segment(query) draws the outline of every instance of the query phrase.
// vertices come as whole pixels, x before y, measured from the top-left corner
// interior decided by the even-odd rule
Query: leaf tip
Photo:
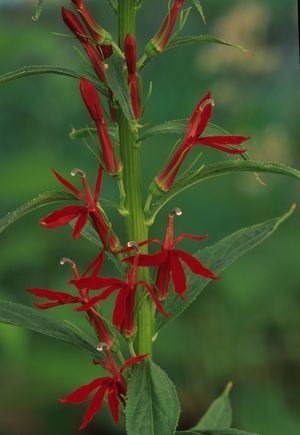
[[[230,393],[233,387],[233,383],[231,380],[226,386],[224,392],[225,396],[229,396]]]

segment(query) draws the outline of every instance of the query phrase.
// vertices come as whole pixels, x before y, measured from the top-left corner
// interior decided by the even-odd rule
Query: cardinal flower
[[[182,263],[183,263],[195,274],[210,279],[216,279],[221,278],[203,265],[198,259],[183,250],[175,249],[175,246],[181,241],[185,239],[202,240],[207,238],[207,236],[196,236],[188,234],[182,234],[173,241],[174,223],[174,216],[183,214],[180,209],[176,208],[170,212],[168,220],[165,242],[154,238],[138,243],[140,247],[153,242],[157,243],[161,246],[162,250],[155,254],[140,254],[138,261],[139,266],[150,267],[158,267],[158,271],[156,279],[156,287],[158,290],[160,300],[167,298],[170,278],[172,278],[175,292],[183,299],[185,299],[185,293],[187,289],[186,275]],[[135,255],[124,259],[125,262],[133,262],[137,261]],[[127,252],[133,248],[129,247],[118,252]]]
[[[139,93],[137,78],[136,65],[136,44],[135,40],[132,35],[128,33],[126,36],[124,43],[125,61],[126,61],[128,76],[128,82],[130,91],[131,99],[132,106],[135,118],[137,119],[141,116],[141,111]]]
[[[165,48],[169,41],[171,34],[179,13],[184,0],[175,0],[171,8],[170,7],[169,13],[164,22],[162,26],[158,32],[147,44],[145,48],[146,53],[151,56],[157,52],[161,52]]]
[[[106,350],[107,357],[107,361],[100,361],[100,363],[105,369],[111,373],[111,376],[97,378],[88,384],[85,385],[78,388],[72,392],[65,398],[58,401],[63,404],[79,404],[85,402],[92,393],[96,390],[96,391],[88,407],[82,423],[79,429],[84,429],[91,421],[95,415],[102,407],[105,395],[107,393],[108,404],[115,423],[118,424],[120,415],[120,401],[125,405],[125,400],[127,392],[127,386],[122,373],[131,366],[140,362],[146,358],[148,354],[141,355],[131,358],[125,362],[121,368],[119,369],[116,364],[109,349]]]
[[[97,44],[97,48],[102,57],[105,59],[111,56],[113,50],[111,45],[103,44],[104,41],[110,40],[110,36],[108,32],[107,32],[96,23],[88,10],[85,5],[83,0],[72,0],[72,2],[82,17],[90,34],[94,40]]]
[[[79,199],[86,203],[83,205],[76,205],[68,206],[53,212],[44,218],[40,220],[40,225],[47,228],[55,228],[70,223],[72,220],[77,219],[73,233],[73,238],[77,239],[80,235],[90,216],[97,232],[105,248],[109,250],[115,250],[119,243],[117,239],[109,227],[106,221],[100,212],[97,204],[99,197],[102,181],[103,170],[100,165],[98,172],[94,193],[93,196],[85,174],[82,170],[75,168],[71,173],[72,176],[79,174],[82,180],[84,191],[82,194],[74,185],[69,182],[54,170],[52,170],[57,179]]]
[[[190,119],[185,136],[181,144],[162,173],[154,179],[163,191],[167,191],[171,186],[184,160],[189,152],[195,145],[208,146],[230,154],[243,154],[247,149],[231,148],[239,145],[249,139],[249,136],[201,136],[205,129],[212,115],[212,110],[214,103],[211,97],[211,92],[208,92],[206,96],[202,99],[196,107]]]
[[[76,311],[81,311],[89,309],[99,302],[105,300],[116,291],[119,291],[115,304],[113,315],[113,323],[115,327],[121,331],[121,333],[128,337],[134,335],[135,330],[134,323],[134,312],[137,286],[140,285],[144,286],[152,298],[158,310],[164,315],[169,317],[155,295],[155,293],[146,281],[137,281],[136,278],[140,254],[139,250],[137,254],[134,258],[133,263],[128,272],[127,281],[120,280],[115,278],[104,278],[93,276],[93,277],[70,281],[78,288],[87,288],[90,290],[98,290],[106,288],[102,293],[90,299],[87,303],[76,309]],[[135,242],[131,242],[130,246],[136,246]]]
[[[100,54],[89,40],[89,38],[84,28],[74,13],[66,8],[62,7],[62,16],[63,20],[67,26],[76,37],[81,43],[91,62],[93,66],[95,71],[102,82],[106,84],[106,78],[103,64],[103,60]]]
[[[87,289],[83,289],[79,290],[79,294],[75,296],[69,293],[50,290],[43,288],[28,288],[27,291],[39,297],[50,300],[52,302],[44,303],[34,302],[33,305],[40,309],[47,309],[68,304],[86,304],[89,300],[89,293]],[[112,345],[112,340],[108,330],[104,322],[98,312],[93,308],[86,311],[90,321],[94,327],[101,342],[105,343],[108,347]],[[104,252],[103,249],[100,253],[80,277],[80,275],[77,266],[73,261],[67,258],[63,258],[60,262],[61,265],[70,264],[72,268],[75,278],[76,279],[85,278],[91,271],[91,276],[97,276],[102,267],[104,258]]]
[[[98,134],[102,149],[102,156],[107,172],[112,175],[116,175],[121,170],[121,166],[115,157],[113,145],[110,138],[106,125],[99,97],[97,92],[94,86],[90,81],[83,77],[80,77],[80,89],[83,100],[92,118],[96,125]]]

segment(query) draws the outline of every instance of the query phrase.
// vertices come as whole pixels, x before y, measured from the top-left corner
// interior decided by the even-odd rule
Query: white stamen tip
[[[134,247],[138,253],[139,251],[140,253],[140,248],[137,242],[133,241],[129,241],[127,244],[128,247]]]
[[[102,342],[98,344],[96,348],[99,352],[101,352],[106,349],[109,349],[110,347],[107,343],[103,342]]]
[[[182,210],[179,208],[175,208],[170,211],[170,216],[174,215],[179,216],[183,215],[182,214]]]
[[[71,171],[71,175],[73,176],[80,175],[81,177],[85,177],[85,173],[80,169],[79,168],[75,168]]]
[[[201,103],[200,110],[203,111],[206,106],[209,105],[214,106],[214,101],[213,99],[210,99],[206,100],[202,105]]]

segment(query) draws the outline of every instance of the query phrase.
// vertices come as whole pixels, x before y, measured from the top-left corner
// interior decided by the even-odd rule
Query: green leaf
[[[235,48],[239,49],[245,52],[247,51],[245,48],[239,45],[233,44],[229,42],[218,38],[211,35],[199,35],[195,36],[190,36],[180,37],[176,38],[170,42],[166,48],[166,50],[177,47],[200,43],[215,43]]]
[[[175,388],[165,372],[151,360],[146,360],[135,370],[129,383],[127,396],[128,400],[126,407],[126,423],[128,435],[173,435],[177,426],[180,410],[179,404]]]
[[[114,96],[118,102],[125,116],[130,123],[134,123],[134,118],[132,109],[131,104],[131,100],[129,92],[129,88],[124,75],[124,63],[122,58],[116,54],[115,54],[105,61],[109,65],[106,73],[108,84],[113,92]]]
[[[240,172],[270,173],[288,176],[300,180],[300,171],[282,164],[274,162],[263,162],[248,160],[227,160],[207,165],[203,165],[200,169],[175,183],[171,189],[168,192],[161,194],[160,198],[155,202],[151,210],[149,221],[153,221],[156,215],[163,206],[172,198],[179,193],[196,184],[205,180],[219,176],[228,175]]]
[[[192,0],[192,3],[193,1],[195,7],[199,13],[204,23],[206,23],[206,21],[202,6],[203,5],[201,5],[199,0]]]
[[[118,0],[108,0],[111,7],[113,11],[117,14],[118,12]]]
[[[72,128],[71,132],[69,133],[69,137],[73,140],[82,139],[86,139],[90,137],[92,134],[92,136],[97,135],[97,128],[93,126],[89,126],[91,127],[87,127],[79,129]],[[119,139],[118,138],[118,129],[115,127],[108,127],[108,129],[110,136],[115,140]]]
[[[57,319],[53,319],[47,315],[45,313],[24,305],[6,301],[0,301],[0,322],[9,324],[29,329],[62,341],[69,343],[82,349],[90,353],[96,357],[98,353],[97,348],[97,343],[90,339],[82,332],[68,323]]]
[[[232,423],[232,413],[231,406],[229,398],[229,393],[232,387],[232,383],[229,383],[222,394],[215,400],[211,404],[207,411],[197,424],[191,430],[203,430],[223,428],[224,429],[229,429]]]
[[[50,74],[54,74],[66,76],[78,79],[83,75],[84,75],[69,68],[57,66],[47,65],[32,65],[30,66],[25,66],[14,71],[8,72],[0,76],[0,84],[14,80],[33,75]],[[90,77],[89,76],[89,80],[92,81],[96,88],[101,92],[106,95],[108,95],[103,85],[97,80]]]
[[[211,430],[207,430],[197,431],[199,430],[184,431],[176,432],[176,435],[258,435],[260,434],[247,432],[236,429],[231,428],[231,429]]]
[[[35,3],[34,12],[32,18],[33,21],[37,21],[40,16],[41,13],[43,9],[46,2],[46,0],[36,0]]]
[[[195,257],[203,263],[207,267],[211,269],[214,273],[219,274],[229,266],[242,255],[260,243],[268,237],[291,215],[295,208],[295,203],[288,212],[281,216],[256,225],[239,230],[226,237],[215,244],[195,253]],[[188,289],[186,296],[188,300],[184,301],[175,294],[175,292],[171,292],[164,305],[165,310],[172,316],[170,320],[159,313],[157,315],[156,329],[158,330],[167,323],[175,318],[191,305],[207,285],[209,284],[210,280],[190,273],[187,275]]]
[[[0,233],[10,225],[27,214],[41,207],[54,203],[61,202],[59,201],[77,200],[77,198],[72,194],[68,192],[64,191],[55,191],[51,192],[46,192],[31,200],[27,202],[13,211],[8,213],[4,218],[0,219]]]

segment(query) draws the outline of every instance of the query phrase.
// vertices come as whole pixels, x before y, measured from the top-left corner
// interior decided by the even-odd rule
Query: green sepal
[[[38,20],[45,5],[46,1],[47,0],[35,0],[34,12],[33,13],[32,19],[33,21],[37,21]]]

